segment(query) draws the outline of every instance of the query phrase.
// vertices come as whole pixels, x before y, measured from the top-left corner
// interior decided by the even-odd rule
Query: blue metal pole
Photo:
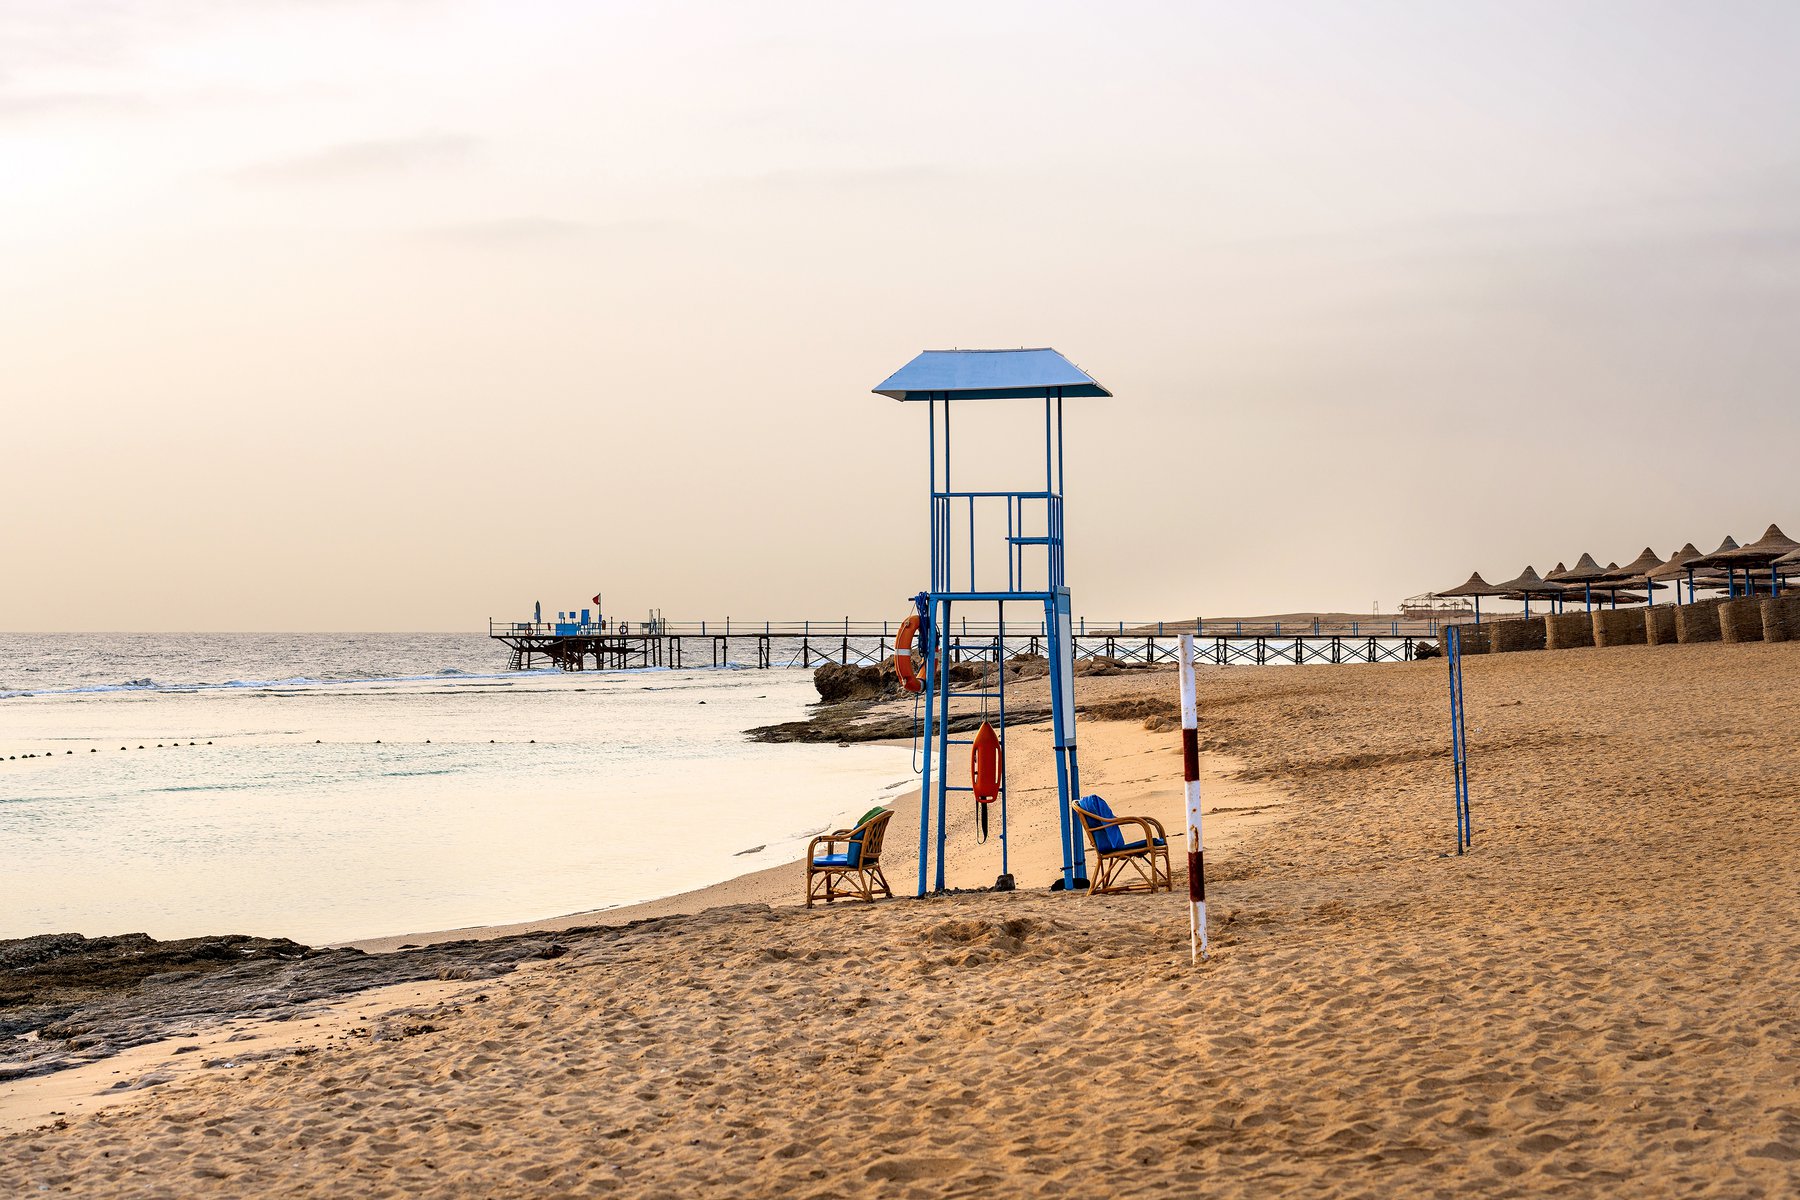
[[[1058,638],[1054,631],[1059,629],[1055,599],[1046,600],[1046,630],[1051,631],[1047,639],[1048,676],[1051,695],[1054,757],[1057,775],[1058,812],[1063,852],[1063,884],[1065,891],[1074,887],[1074,852],[1071,838],[1072,830],[1069,800],[1069,782],[1067,756],[1061,742],[1061,658]]]
[[[968,590],[972,591],[976,590],[976,569],[975,496],[969,496],[968,501],[969,573]]]
[[[1447,638],[1447,654],[1450,689],[1451,721],[1453,746],[1453,781],[1455,793],[1458,856],[1463,854],[1470,841],[1466,767],[1466,746],[1464,738],[1463,704],[1460,639],[1459,632],[1452,626]]]
[[[935,593],[939,588],[937,573],[937,544],[936,466],[935,399],[928,399],[928,460],[929,466],[928,499],[930,547],[931,552],[929,592]]]
[[[1010,876],[1007,813],[1007,783],[1005,765],[1005,753],[1007,733],[1005,671],[1005,639],[1004,600],[998,604],[996,643],[996,682],[998,694],[998,704],[1001,771],[999,780],[1000,834],[1002,861],[1002,876]]]
[[[936,634],[934,617],[935,607],[928,595],[924,616],[924,623],[918,634],[918,644],[926,651],[922,737],[922,752],[917,895],[923,897],[927,891],[929,859],[930,811],[934,747],[934,704],[936,677],[934,648]],[[928,490],[930,557],[928,594],[938,590],[938,541],[936,487],[936,399],[928,396]]]
[[[917,896],[926,895],[929,861],[930,805],[932,786],[932,766],[934,754],[934,705],[931,700],[935,695],[935,637],[934,606],[927,603],[924,627],[919,630],[918,642],[926,651],[924,687],[926,702],[923,706],[922,757],[922,777],[920,799],[920,817]]]
[[[940,707],[940,720],[938,732],[938,780],[935,890],[942,891],[945,886],[945,857],[946,837],[949,713],[950,688],[951,602],[946,600],[941,602],[940,612],[942,667],[937,680],[937,696]]]

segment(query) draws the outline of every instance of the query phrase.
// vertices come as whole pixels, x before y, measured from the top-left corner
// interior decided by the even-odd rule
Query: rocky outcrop
[[[906,695],[890,658],[876,665],[865,665],[827,663],[814,670],[814,683],[822,704],[833,704],[897,699]],[[991,664],[976,662],[958,662],[951,665],[948,673],[953,686],[991,684],[993,672]],[[1042,677],[1048,673],[1047,660],[1041,656],[1021,654],[1007,660],[1008,682]],[[1078,660],[1075,670],[1076,675],[1119,673],[1122,668],[1114,659],[1102,658]],[[915,667],[922,674],[923,664],[915,655]]]
[[[831,705],[819,704],[808,719],[749,729],[746,735],[753,741],[767,743],[845,744],[876,741],[912,739],[919,727],[912,711],[871,712],[870,704],[850,702]],[[1009,708],[1005,720],[1009,727],[1048,721],[1051,715],[1047,708]],[[980,713],[956,713],[950,718],[949,727],[952,733],[970,732],[978,728],[984,719]]]
[[[0,942],[0,1081],[50,1073],[186,1031],[248,1015],[282,1019],[303,1005],[389,984],[435,979],[484,979],[511,972],[520,961],[560,957],[565,947],[543,935],[523,935],[486,941],[451,942],[392,954],[373,955],[349,948],[316,949],[290,941],[234,935],[164,941],[135,933],[102,938],[60,933]]]
[[[831,663],[820,666],[814,672],[814,683],[822,703],[832,704],[850,701],[869,701],[899,697],[902,690],[891,660],[885,660],[878,666],[864,666]]]

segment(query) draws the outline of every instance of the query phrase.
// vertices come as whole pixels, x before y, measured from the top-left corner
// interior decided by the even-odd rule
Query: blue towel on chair
[[[1118,826],[1108,826],[1090,830],[1097,851],[1101,853],[1115,853],[1126,848]],[[1109,821],[1114,818],[1114,814],[1105,800],[1096,794],[1083,797],[1077,802],[1077,807],[1086,813],[1100,820]]]

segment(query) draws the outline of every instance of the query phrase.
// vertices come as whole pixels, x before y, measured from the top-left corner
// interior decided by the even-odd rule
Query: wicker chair
[[[807,908],[813,907],[815,900],[822,899],[829,903],[840,897],[853,897],[872,902],[878,893],[891,899],[892,893],[880,865],[883,836],[894,811],[884,808],[871,811],[852,829],[840,830],[813,838],[807,850]]]
[[[1095,877],[1089,886],[1089,895],[1141,891],[1172,890],[1172,878],[1166,833],[1161,823],[1150,817],[1115,816],[1101,796],[1091,795],[1083,798],[1073,807],[1094,853]],[[1127,842],[1121,829],[1129,826],[1142,833],[1140,840]]]

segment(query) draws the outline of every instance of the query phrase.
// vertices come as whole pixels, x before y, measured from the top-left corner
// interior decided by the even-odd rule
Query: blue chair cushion
[[[1108,826],[1100,828],[1089,828],[1098,853],[1114,853],[1123,848],[1123,839],[1117,826]],[[1096,819],[1111,821],[1115,815],[1103,798],[1097,795],[1090,795],[1079,799],[1076,807]]]
[[[860,854],[841,853],[818,855],[813,860],[813,865],[820,867],[837,867],[852,868],[858,865]]]
[[[1140,854],[1145,852],[1152,846],[1160,848],[1165,845],[1164,839],[1157,838],[1148,843],[1141,840],[1125,844],[1119,847],[1119,852],[1126,853]]]

